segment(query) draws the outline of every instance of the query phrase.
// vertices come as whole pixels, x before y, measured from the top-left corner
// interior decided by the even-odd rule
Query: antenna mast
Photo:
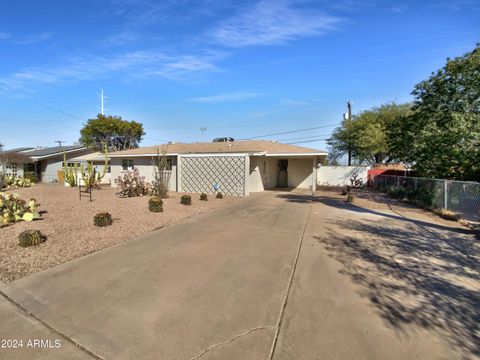
[[[98,94],[98,95],[100,99],[100,111],[101,115],[105,116],[105,109],[104,104],[106,99],[108,99],[108,97],[104,96],[103,88],[100,88],[100,94]]]

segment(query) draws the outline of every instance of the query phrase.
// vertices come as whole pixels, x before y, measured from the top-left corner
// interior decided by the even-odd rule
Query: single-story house
[[[33,177],[33,173],[29,172],[33,166],[33,160],[28,157],[21,152],[24,151],[30,150],[33,148],[23,147],[2,151],[0,151],[0,172],[7,176],[22,177],[26,176],[29,177]]]
[[[248,196],[250,192],[260,192],[265,190],[279,187],[300,188],[316,190],[317,169],[327,156],[328,152],[288,144],[284,144],[272,141],[255,140],[253,141],[214,142],[208,143],[177,143],[133,149],[111,153],[111,168],[112,186],[116,186],[114,179],[135,168],[150,182],[154,179],[154,171],[153,160],[157,153],[157,149],[166,148],[166,153],[170,167],[169,190],[178,192],[214,193],[214,184],[220,185],[220,191],[226,195]]]
[[[70,165],[70,157],[85,155],[94,152],[81,145],[72,145],[70,146],[62,146],[38,148],[23,148],[8,150],[0,152],[0,161],[6,170],[6,174],[21,177],[30,177],[42,182],[47,182],[58,181],[58,171],[63,169],[64,151],[67,155],[67,166]]]

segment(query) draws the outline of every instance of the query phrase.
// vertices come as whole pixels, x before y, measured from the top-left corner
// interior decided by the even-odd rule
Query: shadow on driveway
[[[342,274],[347,275],[360,286],[360,294],[368,298],[380,315],[394,328],[399,331],[408,331],[405,325],[413,325],[436,332],[451,343],[466,359],[480,355],[480,270],[478,244],[474,239],[470,230],[449,227],[438,224],[420,221],[393,214],[364,209],[333,199],[292,194],[280,194],[278,196],[294,202],[319,202],[327,206],[360,213],[380,214],[383,218],[373,221],[354,216],[350,218],[332,217],[325,223],[325,233],[314,237],[325,246],[330,255],[343,264]]]

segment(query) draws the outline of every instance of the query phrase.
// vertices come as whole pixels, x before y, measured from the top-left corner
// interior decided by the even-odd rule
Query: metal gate
[[[247,156],[243,155],[180,155],[178,158],[179,190],[182,192],[203,193],[214,193],[214,184],[218,184],[222,193],[227,195],[242,196],[247,195],[246,183],[247,181],[246,169],[247,163]]]

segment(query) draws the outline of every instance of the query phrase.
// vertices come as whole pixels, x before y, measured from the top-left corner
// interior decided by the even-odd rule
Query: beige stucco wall
[[[313,158],[301,158],[299,159],[288,159],[288,186],[295,188],[302,188],[306,189],[311,188],[312,184]]]
[[[249,187],[249,192],[260,192],[266,189],[271,189],[277,187],[278,163],[278,159],[270,157],[260,156],[251,156],[250,159]]]
[[[278,162],[279,159],[288,159],[288,187],[297,188],[311,188],[313,180],[312,176],[313,166],[313,157],[303,158],[269,157],[260,156],[252,156],[250,159],[250,163],[249,186],[250,192],[260,192],[266,189],[277,188]]]
[[[127,172],[122,169],[122,159],[130,159],[134,161],[134,167],[139,169],[140,175],[145,177],[145,181],[150,182],[154,181],[154,169],[152,165],[152,157],[127,157],[123,158],[111,157],[111,186],[116,187],[115,180],[118,176],[122,176]],[[169,191],[177,191],[177,186],[176,182],[177,178],[177,164],[176,157],[169,157],[172,161],[172,170],[170,178],[169,187]]]

